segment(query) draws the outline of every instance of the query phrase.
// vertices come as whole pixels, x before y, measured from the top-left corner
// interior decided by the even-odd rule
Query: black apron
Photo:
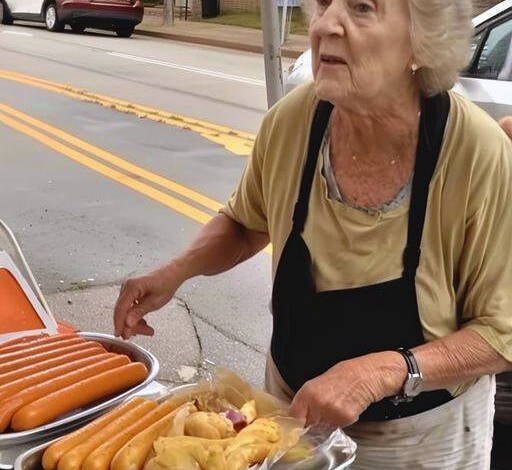
[[[317,292],[312,273],[310,252],[301,235],[307,218],[310,195],[322,141],[333,106],[329,103],[321,101],[318,105],[312,122],[307,157],[304,168],[297,202],[294,209],[292,229],[280,258],[273,285],[272,304],[274,322],[271,349],[273,359],[284,380],[295,393],[305,382],[322,374],[339,362],[371,353],[397,349],[401,347],[412,348],[425,343],[416,298],[415,277],[420,258],[420,250],[430,182],[437,163],[450,106],[449,95],[444,94],[422,99],[418,144],[409,210],[407,243],[403,253],[403,273],[401,278],[386,282],[357,288]],[[453,398],[446,390],[422,393],[411,402],[395,406],[388,398],[373,404],[361,415],[360,420],[379,421],[409,416],[437,407]]]

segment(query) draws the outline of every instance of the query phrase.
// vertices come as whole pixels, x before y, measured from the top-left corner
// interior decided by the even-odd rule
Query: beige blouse
[[[426,340],[431,341],[448,335],[462,328],[471,328],[482,336],[496,351],[512,362],[512,167],[512,144],[501,129],[485,112],[461,96],[450,92],[451,108],[439,161],[431,182],[416,285],[420,315]],[[406,242],[409,198],[395,209],[384,212],[365,213],[328,197],[326,181],[322,173],[322,158],[319,158],[313,184],[307,221],[303,235],[311,253],[314,279],[320,291],[364,286],[399,278],[402,272],[402,253]],[[317,100],[311,83],[298,87],[268,112],[262,124],[250,159],[238,185],[222,212],[250,229],[268,233],[273,245],[273,274],[291,228],[291,220],[306,154],[310,125]],[[470,384],[464,383],[450,391],[456,395],[466,389]]]

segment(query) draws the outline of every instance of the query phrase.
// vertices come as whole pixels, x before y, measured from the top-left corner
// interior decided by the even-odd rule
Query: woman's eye
[[[373,7],[370,4],[366,3],[360,3],[356,5],[355,8],[359,13],[368,13],[373,11]]]
[[[329,6],[332,0],[316,0],[317,4],[321,7],[325,8]]]

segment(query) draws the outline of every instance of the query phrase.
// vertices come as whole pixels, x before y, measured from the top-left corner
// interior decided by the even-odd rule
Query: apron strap
[[[298,199],[294,208],[292,231],[299,234],[303,231],[307,217],[310,194],[320,150],[333,107],[331,103],[324,101],[320,101],[317,106],[311,126],[308,149],[308,153],[302,177]]]
[[[437,164],[443,140],[444,132],[450,109],[450,99],[448,93],[443,93],[430,98],[423,98],[421,103],[422,113],[420,120],[418,145],[413,180],[408,222],[408,234],[406,247],[403,253],[404,277],[414,277],[420,261],[421,252],[420,248],[424,225],[428,199],[430,182]]]
[[[437,163],[443,140],[444,132],[450,109],[450,98],[446,92],[433,97],[421,99],[422,114],[420,120],[418,145],[417,149],[408,222],[408,230],[407,243],[403,253],[404,276],[415,277],[421,254],[420,248],[423,231],[429,191],[429,185]],[[307,158],[303,172],[297,201],[294,208],[292,231],[299,234],[303,231],[307,217],[310,194],[317,164],[318,156],[333,107],[331,103],[324,101],[320,101],[317,106],[311,127],[309,141]]]

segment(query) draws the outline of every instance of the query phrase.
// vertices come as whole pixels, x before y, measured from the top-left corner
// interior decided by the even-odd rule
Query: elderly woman
[[[272,300],[274,327],[267,369],[267,388],[278,396],[292,400],[291,412],[309,423],[327,423],[342,427],[359,445],[355,469],[405,469],[482,470],[489,467],[493,416],[494,374],[510,369],[512,354],[512,259],[509,255],[512,232],[512,145],[496,123],[477,107],[450,91],[466,59],[470,32],[471,0],[317,0],[312,9],[310,32],[313,55],[314,83],[306,84],[283,99],[265,117],[250,160],[238,186],[223,211],[206,226],[189,249],[162,269],[124,284],[114,315],[116,333],[126,338],[136,334],[153,334],[143,315],[166,304],[184,281],[198,275],[220,274],[254,255],[272,241],[274,285]]]

